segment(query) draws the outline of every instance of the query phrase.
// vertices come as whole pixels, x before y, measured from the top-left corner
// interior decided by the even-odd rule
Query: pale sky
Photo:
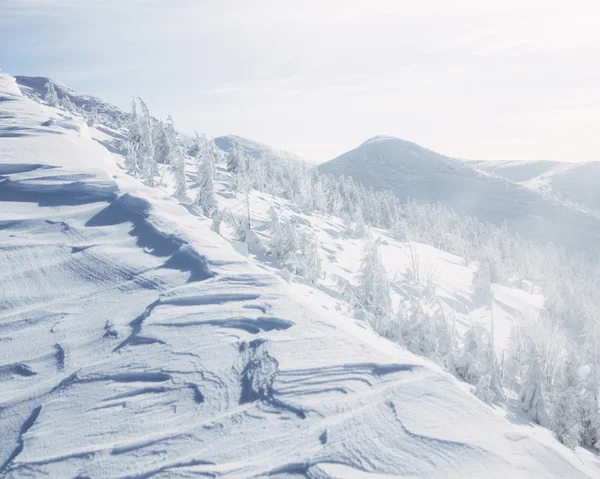
[[[6,73],[47,76],[127,109],[131,96],[142,96],[156,117],[173,116],[177,129],[203,132],[211,136],[233,133],[296,153],[312,161],[326,161],[379,134],[394,135],[448,155],[473,159],[514,160],[542,159],[574,161],[600,160],[600,1],[596,0],[411,0],[258,0],[254,1],[230,0],[0,0],[0,67]]]

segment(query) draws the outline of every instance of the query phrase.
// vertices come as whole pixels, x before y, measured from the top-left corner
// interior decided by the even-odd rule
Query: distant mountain
[[[235,144],[247,157],[257,159],[266,157],[288,161],[299,162],[307,162],[303,158],[283,150],[277,149],[265,144],[235,135],[228,135],[215,138],[215,142],[220,149],[226,153],[230,151]]]
[[[528,238],[544,241],[550,241],[574,250],[599,255],[598,246],[600,239],[600,219],[579,209],[542,195],[535,191],[515,182],[515,178],[529,180],[551,169],[555,165],[526,165],[505,175],[511,180],[475,169],[475,163],[444,156],[408,141],[388,136],[378,136],[368,140],[355,149],[319,166],[321,172],[352,177],[366,186],[379,190],[391,190],[402,200],[412,200],[422,203],[442,203],[453,208],[460,215],[468,215],[497,224],[506,222],[510,229]],[[573,183],[571,189],[581,188],[577,183]]]
[[[553,196],[561,200],[578,204],[585,208],[600,213],[600,161],[595,161],[576,163],[541,161],[529,162],[507,161],[474,161],[468,163],[476,169],[485,172],[519,183],[528,188],[546,195]]]
[[[95,106],[104,124],[113,128],[119,128],[125,125],[130,115],[117,107],[98,98],[87,94],[81,93],[63,84],[53,80],[59,99],[66,96],[78,107],[89,113]],[[46,93],[46,85],[51,78],[43,77],[15,76],[17,84],[24,95],[33,98],[38,97],[43,98]]]

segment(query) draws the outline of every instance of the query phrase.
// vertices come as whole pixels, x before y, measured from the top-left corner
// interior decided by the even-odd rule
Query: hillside
[[[414,200],[420,203],[441,203],[451,207],[461,216],[467,215],[499,225],[505,222],[511,230],[527,238],[542,241],[550,241],[574,251],[586,253],[598,257],[599,252],[596,246],[600,241],[600,219],[581,210],[503,178],[473,169],[468,163],[433,152],[410,142],[391,137],[375,137],[365,142],[355,149],[319,166],[321,172],[352,177],[365,186],[380,190],[392,190],[402,201]],[[530,175],[522,171],[521,175],[529,179]],[[547,165],[540,165],[542,171]]]
[[[305,160],[289,152],[273,148],[268,145],[245,138],[235,135],[218,136],[214,140],[216,144],[223,152],[228,153],[235,146],[241,150],[248,158],[257,159],[267,157],[284,161],[304,162]]]
[[[578,205],[592,211],[596,214],[600,214],[600,161],[578,162],[566,163],[541,161],[535,162],[495,161],[478,161],[469,163],[474,168],[520,184],[525,187],[545,195]]]
[[[296,279],[255,251],[248,258],[224,227],[223,237],[210,230],[207,219],[197,215],[189,200],[172,198],[172,183],[151,189],[123,172],[123,157],[104,148],[106,128],[88,128],[82,119],[23,97],[11,76],[0,75],[0,265],[0,371],[3,387],[0,393],[0,473],[5,477],[231,477],[596,477],[600,472],[596,458],[582,449],[572,451],[559,444],[550,432],[497,406],[489,407],[470,394],[469,387],[430,362],[376,335],[365,322],[349,316],[344,305],[327,289]],[[284,216],[295,215],[318,235],[329,257],[327,271],[350,275],[362,241],[346,237],[340,219],[301,215],[291,204],[255,191],[251,204],[260,238],[268,207],[276,205]],[[423,255],[449,266],[440,280],[440,295],[447,295],[449,307],[459,299],[468,307],[461,321],[472,321],[471,267],[461,266],[459,259],[423,245]],[[508,288],[498,296],[506,304],[503,325],[518,318],[512,311],[520,303],[539,308],[538,296]],[[243,206],[243,199],[232,192],[232,178],[220,165],[216,179],[220,206],[234,211]],[[386,256],[399,258],[389,275],[400,274],[406,267],[406,247],[389,236]],[[190,159],[187,166],[193,196],[194,164]]]
[[[87,94],[76,91],[68,86],[58,82],[53,82],[59,98],[68,97],[71,102],[78,108],[86,112],[90,112],[95,109],[103,125],[113,128],[118,128],[123,126],[127,123],[128,114],[124,112],[117,107],[98,98]],[[44,98],[46,91],[46,85],[50,79],[46,77],[15,76],[18,85],[24,95],[35,99]]]

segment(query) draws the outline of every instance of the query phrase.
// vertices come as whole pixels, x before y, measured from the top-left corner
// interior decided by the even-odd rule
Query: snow
[[[249,158],[259,159],[263,157],[270,157],[278,159],[282,161],[303,162],[307,161],[292,153],[282,150],[273,148],[268,145],[235,135],[228,135],[215,138],[215,142],[219,148],[225,152],[229,152],[235,144]]]
[[[549,431],[477,400],[465,385],[429,362],[374,334],[366,324],[351,317],[325,286],[317,287],[288,274],[255,252],[247,258],[226,239],[211,231],[209,221],[195,215],[168,194],[172,186],[150,189],[122,172],[123,158],[105,149],[109,129],[79,129],[79,120],[18,95],[13,79],[3,73],[0,77],[0,373],[0,473],[7,477],[94,477],[119,478],[220,476],[233,477],[598,477],[600,469],[596,456],[560,445]],[[327,273],[352,276],[363,241],[346,235],[339,219],[303,215],[281,200],[254,192],[250,200],[258,234],[267,239],[260,227],[270,205],[277,204],[284,215],[294,215],[317,234],[324,252],[328,251]],[[441,266],[437,291],[466,323],[477,319],[469,289],[474,267],[462,265],[460,258],[417,244],[423,258]],[[518,320],[518,312],[539,309],[540,297],[517,288],[497,289],[497,325]],[[381,248],[389,275],[402,274],[408,266],[406,244],[375,231],[387,241]],[[226,193],[229,176],[222,169],[216,176],[221,207],[240,208],[244,201]]]
[[[600,215],[600,161],[570,162],[552,162],[548,161],[526,162],[505,161],[491,162],[471,162],[475,168],[518,183],[527,188],[563,202],[579,206],[596,215]]]
[[[451,207],[461,216],[467,215],[499,225],[506,221],[509,228],[524,237],[543,242],[550,241],[574,251],[590,255],[597,259],[598,253],[596,246],[600,241],[600,218],[556,198],[542,195],[530,188],[510,180],[515,174],[507,174],[508,179],[491,174],[481,166],[483,162],[474,163],[447,157],[398,138],[380,136],[368,140],[355,149],[319,166],[320,172],[349,176],[366,186],[379,190],[392,190],[401,201],[414,200],[419,203],[441,203]],[[587,195],[595,197],[599,188],[582,188],[579,197]],[[577,182],[568,182],[571,186]],[[589,179],[584,184],[591,184]],[[497,169],[490,172],[498,173]]]

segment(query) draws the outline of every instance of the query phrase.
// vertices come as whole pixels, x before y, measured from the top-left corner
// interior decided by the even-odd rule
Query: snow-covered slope
[[[149,189],[121,171],[122,158],[107,151],[98,140],[106,134],[86,127],[84,122],[22,97],[12,77],[0,74],[0,378],[0,474],[4,477],[100,477],[104,478],[215,477],[598,477],[600,469],[561,445],[546,431],[478,402],[461,383],[435,366],[378,337],[363,324],[339,313],[327,292],[299,283],[289,284],[267,266],[239,255],[229,243],[160,189]]]
[[[553,196],[561,200],[576,204],[600,214],[600,161],[593,161],[576,163],[572,162],[566,163],[545,161],[529,162],[505,161],[477,161],[468,163],[478,170],[490,173],[517,183],[548,196]]]
[[[105,125],[115,128],[125,125],[128,117],[128,114],[119,109],[119,108],[96,97],[76,91],[68,86],[58,82],[54,82],[54,86],[57,92],[59,98],[68,97],[73,104],[85,111],[89,112],[95,107],[99,117]],[[51,79],[43,77],[15,76],[17,83],[24,95],[33,97],[44,98],[46,91],[46,85]]]
[[[576,208],[543,196],[511,181],[475,170],[465,162],[447,157],[423,148],[413,143],[391,137],[374,137],[355,149],[319,166],[322,172],[352,177],[366,186],[382,190],[392,190],[401,200],[412,199],[424,203],[440,202],[451,207],[460,215],[470,215],[484,221],[500,224],[506,221],[509,227],[525,237],[543,241],[551,241],[571,249],[595,255],[599,254],[596,246],[600,241],[600,219]]]
[[[266,157],[285,161],[300,162],[305,162],[305,160],[298,156],[283,150],[276,149],[268,145],[235,135],[228,135],[215,138],[214,141],[220,149],[226,153],[230,151],[235,146],[239,149],[249,158],[253,158],[258,159]]]

